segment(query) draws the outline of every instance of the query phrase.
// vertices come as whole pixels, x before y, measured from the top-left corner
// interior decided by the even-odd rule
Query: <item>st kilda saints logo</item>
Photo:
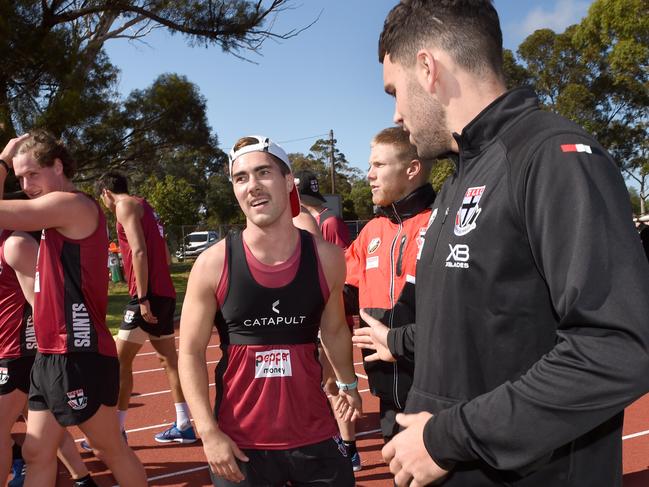
[[[88,400],[87,396],[85,394],[83,389],[78,389],[76,390],[67,392],[68,404],[72,409],[77,410],[82,410],[87,406]]]
[[[8,368],[4,367],[0,367],[0,385],[5,385],[9,380],[9,375]]]
[[[486,186],[481,186],[479,187],[472,187],[467,189],[461,206],[456,215],[455,220],[454,233],[458,236],[462,236],[467,234],[476,228],[476,221],[482,210],[478,205],[481,198],[484,193]]]
[[[367,249],[367,253],[370,254],[374,253],[377,250],[381,243],[381,239],[378,237],[372,239],[368,245]]]

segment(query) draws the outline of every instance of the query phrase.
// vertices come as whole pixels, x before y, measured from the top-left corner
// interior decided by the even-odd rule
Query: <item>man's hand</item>
[[[362,401],[357,388],[345,391],[339,390],[335,400],[335,411],[337,415],[341,420],[349,422],[350,421],[354,421],[362,416]]]
[[[396,420],[404,429],[382,448],[383,459],[389,464],[391,473],[395,475],[395,482],[397,486],[423,487],[445,476],[448,472],[439,467],[430,456],[425,447],[423,439],[424,426],[432,416],[429,412],[423,412],[416,414],[397,414]]]
[[[22,141],[26,139],[30,134],[24,134],[18,137],[10,139],[9,141],[0,154],[0,159],[4,160],[9,167],[13,167],[13,160]]]
[[[245,478],[238,466],[236,459],[246,462],[250,460],[227,435],[220,431],[216,431],[208,436],[202,436],[203,448],[209,465],[214,474],[231,482],[241,482]]]
[[[158,320],[156,316],[151,311],[150,303],[147,299],[146,301],[140,303],[140,311],[141,315],[146,322],[152,324],[157,324]]]
[[[352,341],[357,348],[374,350],[374,353],[363,358],[367,361],[373,361],[382,360],[388,362],[393,362],[396,360],[389,350],[387,343],[387,336],[390,329],[379,321],[368,315],[365,311],[361,309],[360,316],[369,326],[355,329]]]

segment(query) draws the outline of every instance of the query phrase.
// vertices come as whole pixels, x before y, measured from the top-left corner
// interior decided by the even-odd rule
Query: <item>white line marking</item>
[[[155,352],[148,352],[140,353],[136,354],[136,357],[146,356],[151,355],[155,355],[158,353],[154,351]],[[220,346],[221,345],[218,344],[214,345],[208,345],[207,348],[216,348]],[[178,353],[178,349],[176,349],[177,354]]]
[[[381,431],[380,427],[379,429],[370,430],[368,431],[358,432],[356,433],[356,437],[363,436],[367,436]]]
[[[643,431],[627,435],[622,437],[623,441],[624,440],[630,439],[642,436],[647,435],[649,434],[649,430],[644,430],[646,431]]]
[[[164,479],[197,472],[208,469],[208,465],[204,465],[206,466],[197,467],[161,475],[156,476],[148,478],[148,482]],[[357,437],[362,436],[366,436],[382,431],[379,429],[372,430],[361,432],[357,432],[356,435]],[[138,431],[142,429],[132,430],[127,431],[127,433],[131,431]],[[117,484],[112,487],[120,487]],[[163,425],[156,425],[159,426],[165,426]],[[75,441],[81,441],[80,439]]]
[[[139,371],[137,371],[133,372],[133,375],[160,371],[164,371],[164,368],[156,368],[154,369],[150,369]],[[217,361],[210,361],[206,362],[207,365],[219,363],[218,359]]]

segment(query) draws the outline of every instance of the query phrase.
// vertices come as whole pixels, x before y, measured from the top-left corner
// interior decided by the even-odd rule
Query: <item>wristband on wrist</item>
[[[357,378],[351,383],[346,383],[340,382],[336,379],[336,384],[339,389],[340,390],[344,391],[356,389],[358,385],[358,378]]]
[[[11,168],[10,167],[7,162],[2,159],[0,159],[0,166],[2,166],[4,167],[7,174],[9,174]]]
[[[139,305],[149,300],[147,296],[146,295],[142,297],[138,297],[137,301]]]

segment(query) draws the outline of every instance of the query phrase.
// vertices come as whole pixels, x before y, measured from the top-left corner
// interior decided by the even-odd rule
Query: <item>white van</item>
[[[185,259],[194,259],[205,250],[215,244],[219,239],[219,234],[215,231],[196,231],[185,236],[184,242],[180,249],[175,253],[179,261],[183,261]]]

